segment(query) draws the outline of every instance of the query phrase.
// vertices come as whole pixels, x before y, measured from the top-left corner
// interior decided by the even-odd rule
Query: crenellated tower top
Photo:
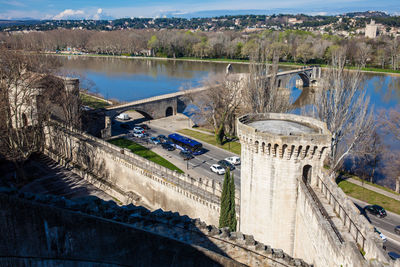
[[[325,123],[312,118],[290,114],[265,113],[263,114],[250,114],[243,116],[238,119],[238,135],[242,145],[248,146],[254,153],[261,153],[269,157],[275,157],[290,160],[314,159],[323,160],[330,146],[330,138],[331,134],[327,128]]]

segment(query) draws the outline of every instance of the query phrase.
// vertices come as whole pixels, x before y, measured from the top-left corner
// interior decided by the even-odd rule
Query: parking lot
[[[204,143],[202,145],[206,152],[204,154],[198,155],[188,161],[184,160],[182,156],[179,155],[180,150],[176,149],[172,151],[165,150],[160,144],[157,145],[150,142],[149,137],[156,137],[159,135],[163,135],[167,136],[175,132],[173,132],[156,126],[152,124],[140,122],[140,123],[116,121],[113,126],[113,135],[119,135],[117,136],[125,135],[125,137],[150,149],[166,159],[190,175],[196,177],[206,177],[214,179],[222,183],[225,176],[214,173],[210,170],[211,165],[216,164],[218,161],[234,155],[236,155],[229,152]],[[134,126],[145,124],[151,128],[145,131],[148,135],[141,138],[134,136],[133,131]],[[234,174],[236,186],[240,186],[240,165],[236,165],[234,170],[230,172]],[[121,124],[129,125],[129,128],[120,127]]]

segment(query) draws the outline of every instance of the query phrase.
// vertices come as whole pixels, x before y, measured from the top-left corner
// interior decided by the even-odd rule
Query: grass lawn
[[[195,129],[202,131],[204,131],[214,135],[214,131],[212,129],[201,127],[196,127]]]
[[[372,204],[376,204],[381,206],[387,210],[395,213],[400,214],[400,201],[393,199],[362,187],[349,182],[344,180],[339,180],[338,185],[346,194],[352,197],[366,202]]]
[[[128,148],[134,153],[153,162],[165,167],[171,170],[176,171],[179,173],[184,173],[183,171],[170,162],[154,152],[145,147],[141,146],[141,145],[129,140],[122,138],[117,138],[119,139],[115,139],[108,141],[111,143],[122,148]]]
[[[89,107],[94,109],[103,108],[110,105],[108,102],[99,99],[84,93],[80,93],[81,101],[82,99],[82,104]]]
[[[240,155],[241,151],[241,147],[240,143],[235,141],[231,142],[225,143],[221,146],[222,145],[217,145],[215,138],[215,136],[188,129],[184,129],[177,131],[179,132],[186,135],[197,139],[209,144],[222,148],[226,150],[234,153],[238,155]]]
[[[363,180],[357,176],[352,176],[350,175],[349,177],[357,180],[361,182],[365,182],[364,183],[375,187],[386,191],[396,195],[400,195],[400,194],[386,187],[376,184]]]

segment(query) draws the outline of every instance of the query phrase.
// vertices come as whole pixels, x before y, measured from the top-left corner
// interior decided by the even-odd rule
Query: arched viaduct
[[[300,69],[278,72],[276,75],[276,79],[277,87],[286,87],[287,84],[292,77],[298,75],[301,79],[303,83],[303,87],[308,87],[312,85],[315,81],[321,77],[321,68],[317,66],[314,66],[310,67],[304,67]]]
[[[207,89],[206,87],[201,87],[199,88],[178,92],[157,96],[148,98],[131,102],[113,106],[106,107],[105,110],[106,116],[113,118],[118,115],[128,110],[134,110],[142,114],[147,118],[152,119],[157,119],[174,115],[178,112],[178,104],[179,98],[184,97],[185,94],[194,93],[200,92]]]
[[[199,88],[178,92],[152,97],[114,106],[106,107],[106,115],[111,118],[113,118],[119,114],[129,110],[134,110],[142,114],[149,119],[157,119],[177,114],[178,107],[178,99],[186,94],[190,94],[200,92],[207,89],[206,87],[201,87]],[[316,79],[320,78],[321,72],[321,68],[316,66],[312,67],[307,67],[299,69],[280,72],[276,74],[276,82],[278,87],[285,87],[291,77],[297,75],[302,79],[304,88],[310,86]]]

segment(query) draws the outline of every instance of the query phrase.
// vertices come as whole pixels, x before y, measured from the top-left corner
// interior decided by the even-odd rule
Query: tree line
[[[258,33],[251,33],[233,31],[213,32],[196,32],[181,30],[130,30],[108,31],[73,30],[61,29],[43,32],[13,33],[0,33],[0,43],[10,49],[17,50],[48,52],[63,51],[69,48],[82,52],[110,55],[151,56],[174,58],[191,57],[204,59],[217,58],[247,60],[254,60],[261,50],[267,47],[271,53],[267,55],[266,60],[272,60],[272,54],[278,53],[281,62],[288,62],[308,64],[329,64],[333,51],[340,49],[346,51],[346,64],[352,66],[371,67],[398,70],[400,58],[400,39],[384,35],[374,39],[369,39],[358,36],[346,38],[325,34],[315,34],[310,32],[297,30],[274,31],[268,30]]]

